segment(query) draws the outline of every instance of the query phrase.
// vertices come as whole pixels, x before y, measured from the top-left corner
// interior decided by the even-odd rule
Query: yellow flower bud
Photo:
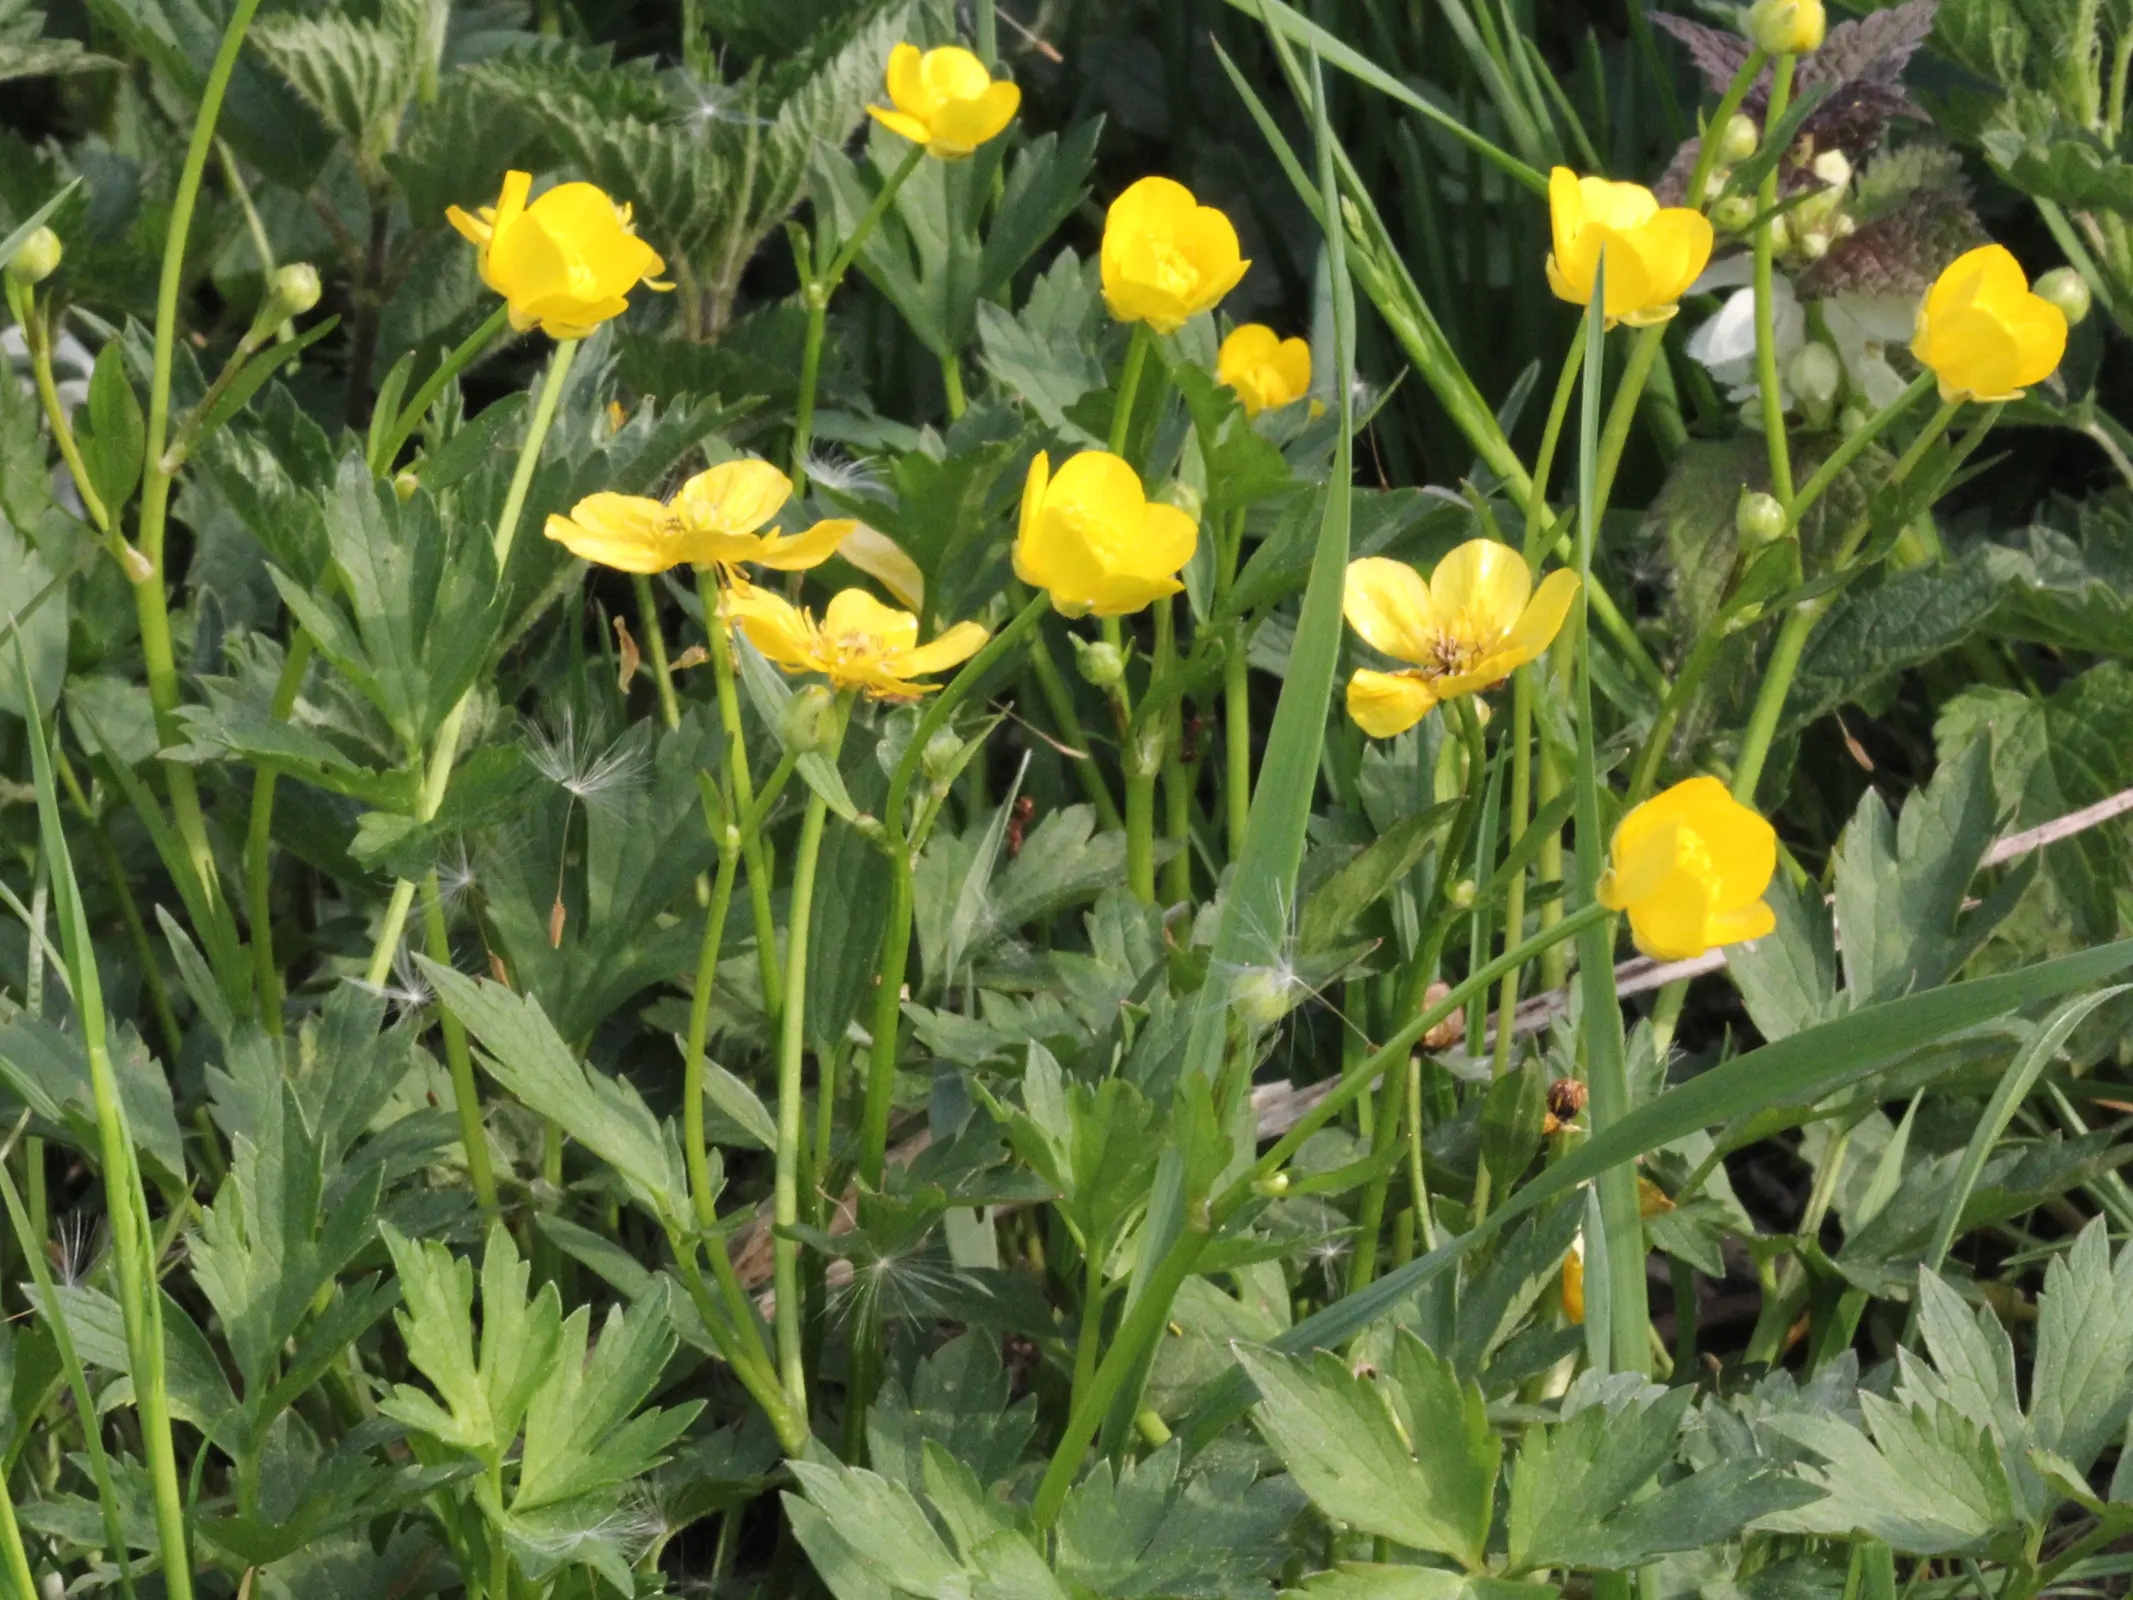
[[[22,285],[34,285],[49,277],[59,267],[63,254],[63,248],[58,235],[49,227],[41,226],[20,246],[4,267],[8,275]]]
[[[1718,780],[1705,776],[1686,780],[1632,809],[1618,825],[1610,845],[1610,864],[1596,888],[1599,901],[1613,910],[1626,911],[1637,948],[1658,960],[1690,960],[1711,948],[1763,937],[1775,928],[1775,916],[1762,899],[1776,866],[1776,833],[1762,816],[1734,800]]]
[[[2031,291],[2019,264],[2003,246],[1992,244],[1969,251],[1944,270],[1921,304],[1911,348],[1913,355],[1936,375],[1943,400],[2003,401],[2018,398],[2025,388],[2052,375],[2064,354],[2069,319],[2059,306]]]
[[[1194,555],[1198,530],[1194,519],[1174,506],[1147,500],[1140,478],[1124,460],[1105,451],[1084,451],[1069,459],[1054,477],[1047,454],[1039,451],[1027,475],[1013,557],[1015,574],[1025,583],[1048,592],[1055,607],[1065,615],[1125,616],[1183,588],[1176,576]]]
[[[1220,209],[1200,205],[1189,188],[1165,177],[1146,177],[1129,187],[1108,208],[1100,255],[1104,296],[1113,316],[1123,322],[1146,322],[1156,333],[1172,333],[1193,315],[1212,309],[1242,277],[1250,263],[1243,259],[1234,226]]]
[[[885,128],[925,147],[929,154],[942,159],[963,159],[1003,131],[1019,109],[1020,89],[1010,81],[995,81],[981,59],[964,48],[949,46],[923,51],[908,43],[898,43],[891,52],[886,73],[886,89],[894,110],[870,105],[867,112]]]
[[[1220,346],[1217,359],[1217,378],[1238,394],[1249,416],[1290,404],[1309,392],[1312,369],[1310,346],[1302,338],[1281,339],[1265,324],[1248,323],[1236,327]]]
[[[1534,589],[1525,560],[1510,546],[1478,538],[1447,553],[1428,580],[1402,561],[1370,556],[1351,563],[1345,577],[1343,612],[1350,626],[1373,648],[1409,665],[1394,673],[1361,668],[1352,676],[1346,697],[1350,717],[1372,738],[1391,738],[1415,724],[1439,702],[1486,689],[1543,652],[1559,631],[1580,583],[1575,574],[1559,568]]]
[[[1826,13],[1822,0],[1756,0],[1746,18],[1746,33],[1753,43],[1770,54],[1804,54],[1819,48],[1826,33]]]
[[[1604,311],[1609,324],[1622,320],[1637,327],[1665,321],[1676,315],[1679,299],[1706,266],[1714,244],[1711,220],[1685,207],[1661,208],[1651,191],[1639,185],[1578,176],[1559,166],[1550,175],[1549,199],[1554,248],[1546,263],[1547,279],[1557,296],[1574,304],[1589,305],[1603,254],[1606,260]]]
[[[664,269],[663,259],[632,232],[630,211],[592,183],[561,183],[528,203],[532,180],[528,172],[508,171],[497,204],[471,216],[456,206],[447,209],[447,221],[479,249],[479,268],[484,283],[507,300],[512,327],[521,331],[537,326],[557,340],[580,338],[627,309],[627,294],[640,283],[658,291],[673,287],[656,279]]]

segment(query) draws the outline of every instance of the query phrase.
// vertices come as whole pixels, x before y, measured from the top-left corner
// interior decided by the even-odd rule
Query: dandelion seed
[[[753,101],[744,101],[741,92],[743,85],[711,82],[690,78],[685,80],[685,90],[690,103],[682,108],[679,119],[683,125],[691,125],[701,131],[714,124],[749,127],[769,127],[773,122],[744,108]]]
[[[426,1008],[436,1000],[434,990],[413,962],[411,954],[404,943],[395,955],[391,977],[387,982],[374,984],[362,979],[350,979],[353,984],[365,992],[383,998],[394,1015],[405,1016]]]
[[[51,1259],[56,1281],[62,1286],[73,1287],[84,1281],[95,1261],[95,1245],[99,1230],[96,1218],[77,1208],[56,1220],[54,1238],[47,1244],[47,1255]]]
[[[588,807],[610,807],[641,785],[650,760],[643,744],[625,736],[601,748],[596,730],[580,730],[574,712],[566,710],[559,728],[552,731],[535,726],[527,731],[526,747],[529,760],[541,775]]]
[[[440,859],[437,868],[438,897],[441,906],[449,910],[472,893],[476,882],[475,870],[463,839],[455,839]]]

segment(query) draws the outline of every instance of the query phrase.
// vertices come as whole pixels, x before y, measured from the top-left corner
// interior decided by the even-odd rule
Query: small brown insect
[[[1035,811],[1035,803],[1032,797],[1024,795],[1017,798],[1010,815],[1007,834],[1007,850],[1011,859],[1018,856],[1024,842],[1026,828]]]

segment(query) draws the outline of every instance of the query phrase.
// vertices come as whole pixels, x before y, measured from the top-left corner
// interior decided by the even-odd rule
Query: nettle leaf
[[[391,1252],[401,1288],[403,1308],[396,1316],[412,1364],[429,1380],[439,1399],[407,1383],[398,1385],[380,1405],[380,1413],[494,1465],[516,1437],[534,1395],[551,1374],[561,1348],[561,1303],[554,1283],[545,1284],[532,1303],[525,1298],[531,1270],[502,1224],[491,1225],[481,1275],[481,1337],[477,1359],[473,1327],[474,1274],[472,1264],[435,1239],[416,1243],[381,1220],[379,1230]]]
[[[482,1064],[499,1083],[526,1106],[548,1118],[613,1168],[642,1206],[664,1224],[683,1225],[692,1214],[681,1153],[670,1131],[658,1122],[633,1086],[587,1067],[563,1040],[537,1001],[486,979],[473,979],[418,954],[415,959],[440,996],[483,1046]]]
[[[421,43],[412,30],[420,11],[408,6],[386,6],[384,25],[339,14],[300,16],[283,14],[260,18],[248,39],[330,126],[353,144],[359,165],[372,172],[396,140],[401,115],[420,83],[416,56]]]
[[[1236,1353],[1261,1396],[1253,1415],[1263,1434],[1319,1510],[1362,1531],[1457,1559],[1472,1570],[1482,1567],[1503,1446],[1488,1423],[1479,1387],[1461,1383],[1451,1367],[1404,1329],[1397,1335],[1390,1372],[1374,1379],[1357,1376],[1337,1355],[1322,1351],[1305,1359],[1241,1346]]]
[[[76,39],[44,37],[45,11],[28,9],[28,0],[0,0],[0,82],[20,79],[69,75],[111,68],[117,64],[106,57],[87,53]]]
[[[1111,1462],[1101,1460],[1065,1499],[1056,1527],[1058,1575],[1076,1590],[1119,1600],[1146,1600],[1172,1596],[1211,1600],[1262,1592],[1289,1552],[1287,1533],[1305,1503],[1295,1484],[1281,1477],[1258,1478],[1248,1463],[1180,1477],[1182,1446],[1174,1440],[1138,1463],[1129,1461],[1114,1472]]]

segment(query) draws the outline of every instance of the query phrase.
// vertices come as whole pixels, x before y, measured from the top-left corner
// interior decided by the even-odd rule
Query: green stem
[[[1508,848],[1514,855],[1528,825],[1532,791],[1533,670],[1530,665],[1519,667],[1513,682],[1512,764]],[[1497,1032],[1493,1050],[1492,1073],[1501,1077],[1508,1069],[1520,980],[1520,972],[1515,968],[1504,977],[1499,995]],[[1516,873],[1506,889],[1504,916],[1504,942],[1507,949],[1519,943],[1524,935],[1526,872]]]
[[[739,646],[720,616],[720,595],[710,569],[698,569],[698,589],[705,613],[709,648],[719,712],[728,743],[727,757],[734,812],[746,819],[755,813],[756,799],[735,682],[733,653]],[[765,1014],[773,1019],[780,1014],[782,982],[777,961],[777,941],[771,905],[771,870],[759,827],[742,827],[740,844],[745,857]]]
[[[1218,1226],[1252,1195],[1252,1186],[1273,1175],[1316,1132],[1338,1116],[1383,1073],[1402,1064],[1425,1035],[1507,974],[1612,914],[1594,904],[1582,908],[1473,972],[1441,999],[1420,1012],[1374,1052],[1345,1070],[1333,1088],[1220,1195],[1212,1212]]]
[[[1792,525],[1796,528],[1801,524],[1807,511],[1859,454],[1911,406],[1934,389],[1937,380],[1929,370],[1920,376],[1854,433],[1845,437],[1799,489],[1789,508]]]
[[[1097,1370],[1105,1296],[1103,1240],[1091,1238],[1084,1256],[1084,1288],[1081,1319],[1076,1336],[1075,1357],[1069,1400],[1069,1416],[1080,1405],[1089,1392]]]
[[[680,711],[670,672],[665,641],[658,615],[656,600],[649,576],[633,573],[634,594],[638,604],[640,628],[644,636],[643,647],[653,671],[663,724],[670,730],[679,727]]]
[[[1147,324],[1135,322],[1120,379],[1109,432],[1108,447],[1111,454],[1124,457],[1130,433],[1133,408],[1152,340]]]
[[[811,445],[821,356],[829,301],[897,194],[925,156],[925,145],[914,144],[875,196],[826,269],[803,284],[802,292],[808,318],[804,342],[799,392],[796,404],[789,475],[794,485],[793,500],[804,497],[807,486],[806,462]]]
[[[51,363],[49,328],[35,305],[34,290],[10,278],[6,280],[7,295],[30,355],[34,383],[56,444],[84,506],[98,529],[108,536],[115,532],[115,516],[122,508],[106,508],[97,493],[58,393]]]
[[[1226,769],[1224,793],[1229,850],[1233,860],[1240,854],[1249,813],[1252,777],[1248,637],[1245,619],[1239,616],[1231,625],[1224,643],[1223,682]],[[1246,514],[1241,507],[1232,515],[1220,543],[1215,596],[1218,609],[1233,588],[1240,561]]]
[[[1550,407],[1527,496],[1524,550],[1529,566],[1537,570],[1541,557],[1541,536],[1553,523],[1547,515],[1547,491],[1567,412],[1583,365],[1585,346],[1583,339],[1573,339],[1565,356]]]
[[[961,418],[968,407],[958,355],[946,354],[940,357],[940,368],[943,380],[948,418],[951,422]]]
[[[1145,761],[1142,751],[1128,749],[1125,787],[1126,813],[1126,876],[1128,890],[1144,905],[1153,905],[1156,900],[1154,853],[1154,811],[1156,766]]]
[[[485,1218],[498,1216],[500,1203],[482,1115],[478,1086],[465,1027],[448,1006],[440,1006],[439,1016],[462,1145],[474,1194]],[[453,965],[449,937],[437,876],[433,869],[424,880],[424,923],[426,950],[430,959],[446,966]]]
[[[911,840],[905,831],[908,794],[926,746],[989,671],[1035,629],[1049,607],[1048,597],[1039,593],[971,659],[929,705],[893,772],[883,812],[883,841],[892,866],[891,900],[880,953],[860,1143],[859,1176],[864,1187],[878,1190],[882,1182],[897,1065],[902,990],[907,970],[913,917],[912,851],[921,840]]]
[[[492,539],[494,566],[500,582],[507,570],[518,522],[577,347],[577,340],[564,340],[556,344]],[[471,687],[452,708],[437,732],[418,805],[417,820],[426,823],[436,817],[449,784],[463,727],[474,697]],[[390,973],[417,887],[411,879],[396,882],[366,973],[366,982],[381,987]]]
[[[698,1226],[708,1232],[717,1226],[716,1197],[709,1172],[704,1119],[705,1048],[717,966],[740,859],[738,840],[720,840],[718,863],[700,944],[685,1047],[683,1095],[684,1154]]]
[[[179,688],[165,589],[164,549],[171,480],[163,465],[170,427],[170,395],[187,240],[222,103],[259,0],[236,0],[205,82],[188,149],[173,197],[159,279],[138,536],[146,571],[131,575],[158,744],[166,748],[183,741],[176,717]],[[205,901],[214,906],[222,897],[192,768],[180,763],[163,763],[175,821]],[[190,1600],[190,1573],[171,1575],[175,1600]]]
[[[1039,1532],[1051,1529],[1083,1458],[1111,1404],[1167,1322],[1176,1294],[1190,1275],[1212,1234],[1205,1202],[1188,1202],[1181,1232],[1133,1302],[1082,1397],[1073,1410],[1032,1502],[1031,1515]]]
[[[271,763],[262,763],[257,770],[249,817],[246,859],[249,929],[261,1023],[269,1034],[279,1038],[283,1032],[283,990],[273,950],[271,892],[271,826],[279,769]],[[273,695],[270,714],[277,723],[289,720],[314,648],[310,634],[299,626],[293,633]]]
[[[1789,510],[1795,494],[1778,367],[1774,325],[1774,211],[1778,197],[1781,157],[1763,178],[1758,199],[1759,218],[1754,237],[1755,336],[1758,382],[1773,494]],[[1770,139],[1782,122],[1790,96],[1796,57],[1786,53],[1776,58],[1763,136]]]
[[[803,1310],[799,1279],[798,1242],[788,1233],[798,1222],[798,1186],[804,1123],[803,1090],[807,960],[815,876],[828,808],[821,793],[811,789],[795,859],[788,923],[786,972],[778,1070],[777,1145],[775,1154],[774,1215],[777,1233],[773,1241],[776,1337],[783,1386],[789,1403],[804,1419],[808,1405],[803,1346]]]
[[[1770,58],[1759,46],[1752,49],[1726,90],[1699,142],[1698,155],[1685,191],[1685,205],[1692,209],[1702,209],[1727,124],[1736,113]],[[1768,120],[1775,121],[1775,113]]]
[[[481,355],[508,326],[509,303],[503,303],[466,339],[450,352],[398,414],[391,426],[381,434],[368,462],[373,475],[381,476],[388,472],[399,453],[447,385]]]

